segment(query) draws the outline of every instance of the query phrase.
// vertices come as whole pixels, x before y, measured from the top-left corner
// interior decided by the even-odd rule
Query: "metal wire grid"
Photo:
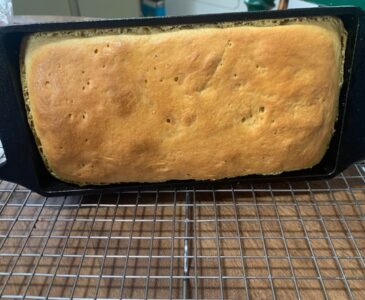
[[[3,181],[0,186],[0,297],[10,299],[69,299],[73,298],[106,299],[169,299],[173,298],[216,299],[328,299],[365,299],[365,293],[365,214],[365,164],[356,164],[331,181],[209,187],[192,190],[137,191],[118,194],[55,198],[44,198],[20,186]]]
[[[0,140],[0,164],[1,166],[4,162],[5,164],[6,159],[5,154],[2,143],[1,142]]]

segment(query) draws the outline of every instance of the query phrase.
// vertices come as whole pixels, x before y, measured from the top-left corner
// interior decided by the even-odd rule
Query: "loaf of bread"
[[[53,175],[62,180],[78,184],[106,184],[128,182],[159,182],[171,180],[202,179],[216,179],[253,174],[276,174],[286,171],[310,168],[321,161],[329,145],[337,116],[339,95],[342,82],[346,33],[341,21],[333,17],[314,18],[148,28],[135,28],[39,33],[26,37],[22,43],[21,70],[24,96],[30,125],[45,164]]]

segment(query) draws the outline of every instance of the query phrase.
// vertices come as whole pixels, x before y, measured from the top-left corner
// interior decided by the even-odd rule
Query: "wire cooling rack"
[[[365,164],[356,164],[331,181],[201,187],[197,189],[138,191],[104,195],[44,198],[20,186],[4,181],[0,183],[0,297],[10,299],[69,299],[73,298],[104,299],[310,299],[365,299]]]

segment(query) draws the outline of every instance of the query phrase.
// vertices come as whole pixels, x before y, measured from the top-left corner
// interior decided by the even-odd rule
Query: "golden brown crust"
[[[83,184],[87,183],[102,184],[125,182],[154,182],[175,179],[214,179],[251,174],[269,174],[312,167],[322,159],[331,138],[337,114],[338,100],[342,76],[343,47],[341,41],[346,34],[340,21],[334,18],[325,18],[319,21],[293,22],[278,26],[237,26],[222,28],[198,28],[148,34],[119,34],[88,37],[50,37],[39,35],[29,37],[24,44],[24,75],[22,80],[32,125],[46,163],[54,175],[62,180]]]

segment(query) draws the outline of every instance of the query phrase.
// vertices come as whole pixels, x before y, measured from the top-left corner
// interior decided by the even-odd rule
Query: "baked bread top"
[[[199,25],[190,28],[128,29],[42,33],[29,36],[23,42],[21,60],[23,89],[30,123],[45,164],[53,175],[62,180],[79,184],[105,184],[125,182],[155,182],[176,179],[215,179],[252,174],[272,174],[313,167],[323,158],[331,138],[337,114],[339,93],[342,82],[342,72],[346,33],[340,20],[332,17],[310,19],[282,20],[233,24]]]

